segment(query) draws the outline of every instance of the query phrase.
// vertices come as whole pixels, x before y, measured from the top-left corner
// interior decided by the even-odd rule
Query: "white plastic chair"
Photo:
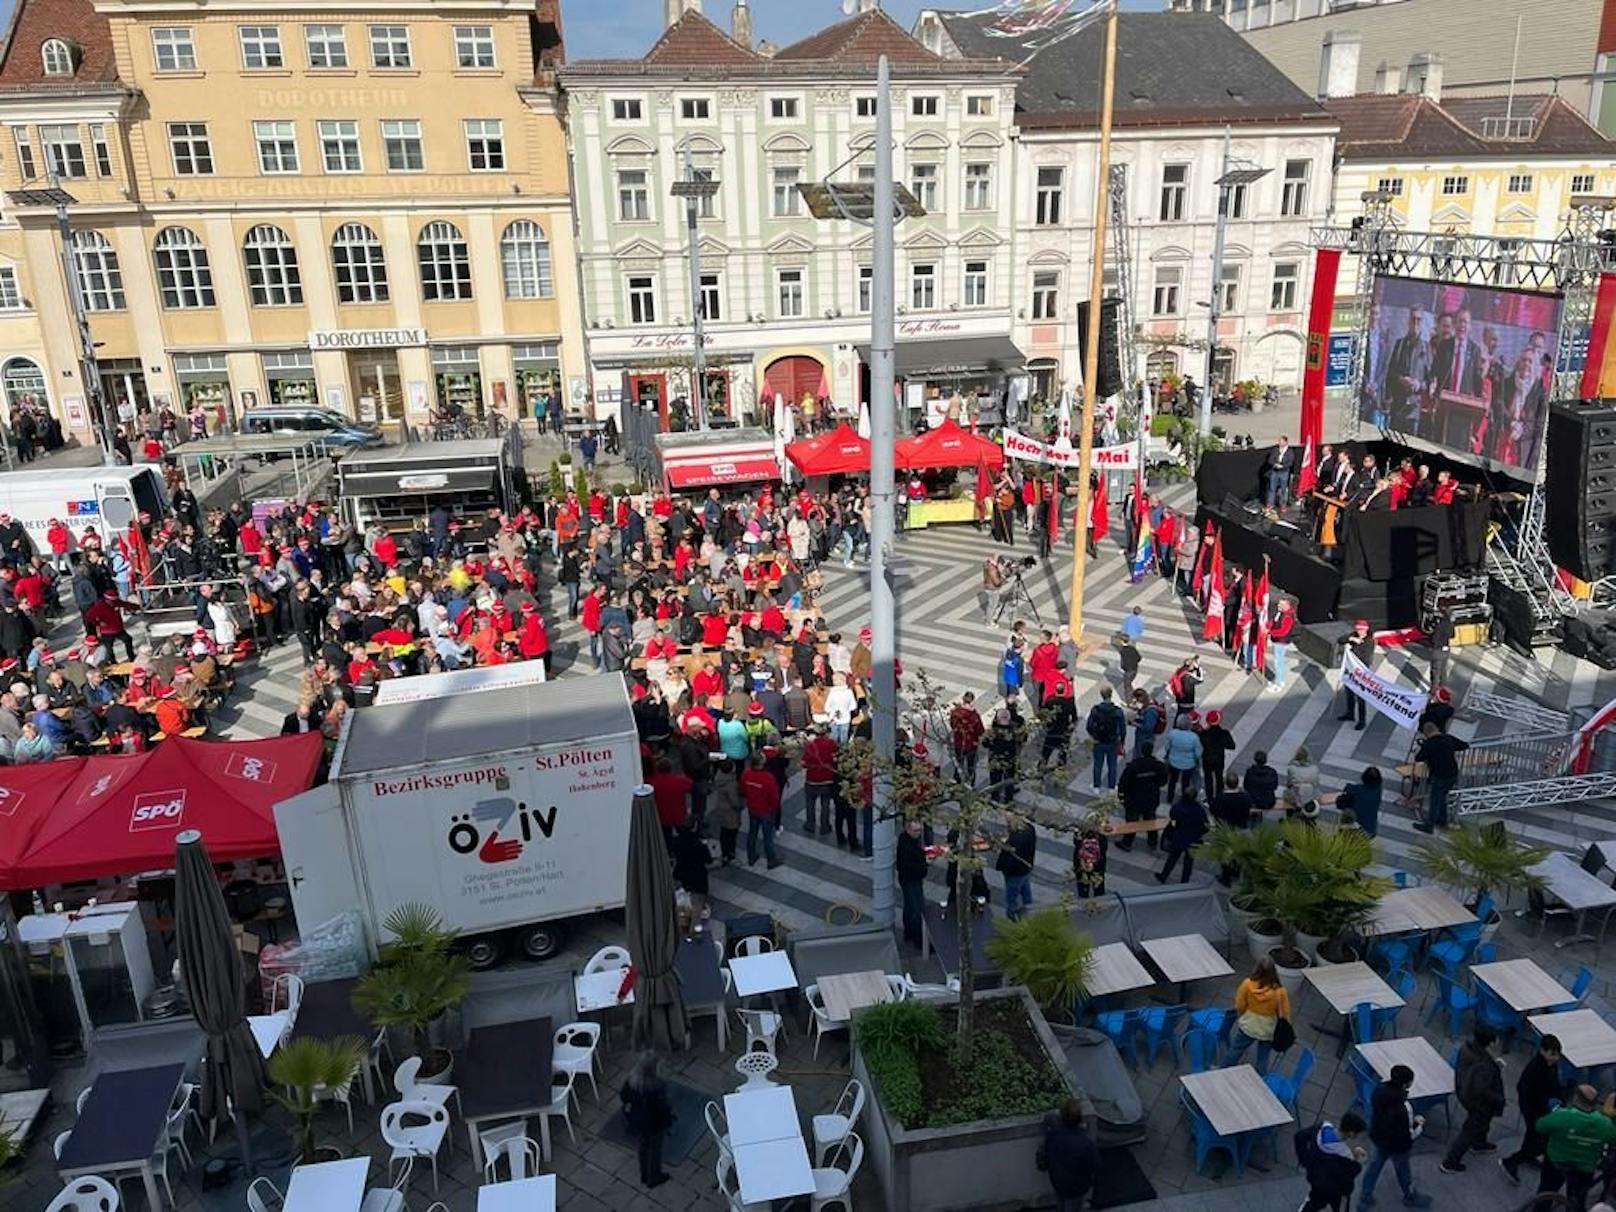
[[[747,1035],[745,1051],[749,1053],[754,1051],[755,1045],[761,1043],[768,1055],[775,1055],[775,1038],[782,1033],[782,1021],[779,1015],[771,1010],[754,1010],[738,1007],[737,1013]]]
[[[437,1155],[447,1135],[449,1124],[448,1112],[443,1105],[422,1100],[390,1103],[381,1113],[381,1133],[384,1140],[391,1148],[390,1165],[417,1157],[429,1157],[432,1163],[435,1193],[438,1186]],[[423,1122],[406,1123],[406,1117]]]
[[[737,1072],[746,1079],[741,1089],[766,1088],[773,1085],[770,1076],[778,1067],[777,1057],[768,1052],[749,1052],[737,1059],[734,1066]]]
[[[192,1156],[184,1138],[184,1132],[189,1109],[183,1105],[169,1111],[165,1127],[166,1140],[163,1145],[163,1152],[177,1151],[188,1170],[193,1165]]]
[[[856,1126],[865,1104],[865,1089],[859,1081],[852,1079],[847,1082],[832,1111],[812,1118],[816,1165],[823,1166],[830,1151],[843,1142]]]
[[[617,971],[630,966],[632,962],[631,955],[625,947],[612,945],[600,948],[591,958],[586,965],[584,971],[586,975],[596,973]]]
[[[502,1158],[506,1160],[510,1181],[516,1181],[536,1175],[542,1160],[542,1151],[539,1144],[524,1135],[513,1135],[489,1147],[488,1142],[484,1141],[485,1164],[483,1183],[490,1184],[500,1182],[498,1164]]]
[[[361,1072],[367,1102],[375,1103],[378,1090],[385,1091],[385,1074],[382,1057],[385,1051],[388,1065],[395,1063],[386,1028],[381,1028],[370,1042]],[[374,1074],[375,1084],[371,1083]]]
[[[61,1132],[54,1138],[53,1145],[53,1157],[59,1159],[67,1141],[71,1137],[73,1129],[69,1128]]]
[[[281,1212],[285,1203],[284,1195],[276,1185],[267,1177],[258,1177],[253,1180],[246,1193],[247,1212]]]
[[[891,974],[887,974],[885,978],[888,987],[894,1001],[902,1001],[907,999],[909,995],[908,977]]]
[[[773,940],[763,935],[752,935],[740,939],[736,942],[734,950],[737,956],[746,957],[756,956],[774,951],[775,947]]]
[[[82,1115],[84,1107],[90,1096],[92,1087],[87,1086],[77,1095],[75,1103],[75,1115]]]
[[[958,992],[958,978],[951,978],[946,985],[916,983],[908,973],[902,979],[905,987],[906,997],[913,997],[925,1000],[945,1000]]]
[[[705,1103],[704,1114],[706,1125],[718,1148],[720,1157],[729,1157],[732,1153],[726,1117],[721,1106],[715,1100]]]
[[[171,1113],[177,1110],[183,1111],[183,1118],[179,1125],[179,1138],[188,1148],[188,1135],[190,1127],[194,1125],[200,1137],[203,1125],[197,1105],[198,1087],[195,1082],[182,1082],[177,1089],[175,1097],[170,1106]]]
[[[838,1204],[847,1212],[852,1212],[851,1185],[862,1163],[864,1152],[863,1141],[857,1133],[851,1132],[833,1151],[829,1166],[814,1168],[811,1172],[815,1186],[810,1205],[810,1212],[820,1212],[829,1205]]]
[[[396,1067],[393,1077],[393,1083],[400,1099],[427,1101],[445,1105],[452,1097],[460,1107],[460,1099],[457,1086],[449,1084],[423,1084],[416,1080],[422,1062],[419,1056],[410,1056]]]
[[[537,1112],[540,1119],[541,1139],[544,1160],[548,1160],[552,1155],[549,1121],[552,1116],[560,1116],[566,1125],[570,1139],[576,1144],[576,1136],[570,1121],[570,1110],[575,1074],[569,1071],[552,1070],[552,1103]]]
[[[588,1076],[598,1104],[600,1100],[595,1075],[595,1059],[602,1029],[598,1023],[574,1022],[558,1028],[553,1037],[552,1062],[554,1069],[567,1071],[577,1076]]]
[[[72,1179],[46,1208],[44,1212],[118,1212],[120,1200],[116,1187],[99,1176],[89,1175]]]
[[[826,1008],[817,983],[811,983],[803,989],[805,1001],[810,1009],[814,1034],[814,1049],[813,1054],[816,1059],[819,1046],[824,1034],[835,1032],[846,1032],[850,1025],[847,1021],[833,1019]]]
[[[728,1212],[767,1212],[771,1205],[767,1202],[744,1203],[739,1194],[739,1180],[734,1165],[733,1158],[729,1153],[721,1151],[715,1169],[716,1182],[720,1193],[724,1196]]]
[[[352,1086],[359,1073],[357,1066],[345,1081],[333,1086],[320,1085],[313,1088],[312,1095],[316,1103],[328,1101],[342,1105],[346,1113],[351,1140],[354,1134],[352,1099]]]
[[[301,1004],[305,988],[305,983],[302,977],[293,973],[282,973],[274,978],[271,986],[269,1012],[273,1014],[283,1009],[287,1011],[294,1022]]]
[[[405,1192],[413,1167],[413,1159],[406,1158],[391,1186],[366,1189],[359,1212],[405,1212]]]

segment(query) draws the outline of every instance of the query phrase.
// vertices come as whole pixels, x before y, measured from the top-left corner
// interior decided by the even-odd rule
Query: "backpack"
[[[1304,1170],[1310,1169],[1320,1157],[1317,1139],[1323,1121],[1319,1121],[1310,1126],[1297,1130],[1293,1136],[1293,1146],[1298,1167]]]
[[[1163,705],[1153,700],[1149,705],[1156,713],[1153,735],[1164,735],[1168,730],[1167,713]]]

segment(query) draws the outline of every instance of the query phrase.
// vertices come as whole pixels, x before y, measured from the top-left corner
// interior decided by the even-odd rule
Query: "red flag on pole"
[[[1296,494],[1298,498],[1306,495],[1314,488],[1316,481],[1315,467],[1316,457],[1312,437],[1310,433],[1306,439],[1301,455],[1301,463],[1296,479]]]
[[[1058,476],[1052,475],[1049,484],[1046,508],[1048,533],[1049,541],[1052,547],[1058,539],[1060,530],[1060,505],[1058,493]]]
[[[992,495],[991,484],[984,461],[979,460],[977,471],[975,494],[975,512],[978,522],[986,517],[986,506]]]
[[[1237,658],[1250,633],[1253,620],[1253,603],[1254,575],[1249,570],[1242,583],[1241,599],[1238,610],[1234,634],[1229,637],[1229,646],[1235,653]]]
[[[1091,498],[1091,515],[1093,523],[1093,540],[1096,545],[1106,537],[1109,531],[1109,515],[1107,495],[1107,476],[1102,472],[1097,478],[1097,483]]]
[[[1324,399],[1328,348],[1341,254],[1338,249],[1321,249],[1316,252],[1313,283],[1308,315],[1307,337],[1300,406],[1298,437],[1303,450],[1323,445]]]
[[[1264,668],[1270,628],[1270,579],[1268,566],[1265,560],[1264,570],[1256,591],[1256,634],[1254,646],[1253,668],[1260,673]]]
[[[1206,618],[1203,627],[1203,640],[1221,642],[1224,618],[1224,581],[1221,533],[1215,536],[1210,560],[1209,581]]]
[[[1210,539],[1215,533],[1215,528],[1208,521],[1203,527],[1200,534],[1192,573],[1191,586],[1194,599],[1199,605],[1203,601],[1202,594],[1206,571],[1206,560],[1210,553]]]

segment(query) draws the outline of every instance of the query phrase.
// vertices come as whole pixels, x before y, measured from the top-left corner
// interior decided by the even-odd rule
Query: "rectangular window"
[[[716,217],[716,202],[717,192],[700,195],[696,200],[697,215],[699,219],[712,219]],[[699,182],[711,182],[714,178],[714,169],[708,168],[693,167],[691,171],[695,180]]]
[[[637,98],[618,98],[611,101],[613,121],[640,121],[642,117],[642,101]]]
[[[267,175],[295,174],[299,172],[299,163],[294,124],[291,120],[253,121],[253,128],[260,172]]]
[[[911,114],[916,117],[936,117],[939,110],[939,98],[935,95],[918,95],[911,98]]]
[[[0,266],[0,310],[11,311],[21,310],[23,305],[15,269],[8,266]]]
[[[1248,202],[1248,185],[1244,183],[1237,183],[1230,186],[1228,192],[1228,211],[1227,218],[1232,219],[1242,219],[1246,217]]]
[[[244,67],[249,70],[279,69],[285,66],[278,26],[267,26],[251,25],[238,27]]]
[[[805,271],[801,269],[782,269],[777,271],[777,315],[781,318],[801,318],[805,313]]]
[[[408,28],[401,25],[371,25],[368,30],[372,67],[379,69],[407,69],[413,66]]]
[[[1102,270],[1102,297],[1108,299],[1121,299],[1120,275],[1118,270],[1113,267],[1107,267]]]
[[[963,306],[970,308],[984,307],[988,305],[988,262],[984,260],[967,260],[964,264],[963,289]]]
[[[1152,312],[1158,316],[1173,316],[1179,313],[1180,292],[1183,272],[1181,268],[1174,266],[1159,266],[1155,271]]]
[[[1042,166],[1037,169],[1035,206],[1035,223],[1040,226],[1058,225],[1061,221],[1064,169],[1058,166]]]
[[[656,323],[655,278],[648,276],[632,276],[627,279],[627,291],[630,321],[635,324],[646,325]]]
[[[1442,192],[1443,196],[1456,196],[1465,194],[1469,192],[1469,180],[1467,175],[1452,175],[1443,177]]]
[[[934,163],[920,163],[911,166],[911,191],[922,208],[929,212],[938,211],[937,203],[939,166]]]
[[[175,175],[211,175],[213,170],[210,141],[206,124],[201,122],[172,122],[167,125],[172,165]]]
[[[1219,305],[1221,315],[1235,314],[1239,309],[1239,293],[1241,278],[1241,265],[1225,263],[1222,268]]]
[[[1285,161],[1281,200],[1281,215],[1287,217],[1299,217],[1306,214],[1311,166],[1311,160],[1294,159]]]
[[[344,26],[332,24],[317,24],[304,26],[308,65],[310,69],[326,69],[347,68],[348,62]]]
[[[155,69],[160,72],[193,71],[198,67],[192,33],[190,27],[153,27],[152,36]]]
[[[1508,178],[1506,192],[1513,194],[1527,194],[1532,192],[1534,180],[1533,175],[1529,174],[1511,174]]]
[[[911,267],[911,307],[916,310],[930,310],[936,308],[937,267],[933,264],[919,264]]]
[[[972,117],[989,117],[993,115],[995,98],[989,94],[979,94],[966,96],[966,115]]]
[[[462,69],[490,69],[496,67],[495,46],[492,27],[483,25],[457,26],[454,30],[454,43],[457,66]]]
[[[862,183],[872,183],[875,179],[875,166],[872,164],[860,164],[855,167],[855,181]]]
[[[69,124],[41,125],[39,131],[47,169],[62,178],[81,178],[87,175],[85,158],[78,125]]]
[[[353,120],[322,120],[317,123],[324,171],[331,174],[357,173],[363,170],[359,136],[358,122]]]
[[[793,120],[797,118],[799,110],[798,99],[794,97],[772,97],[770,101],[770,117],[777,120]]]
[[[860,96],[855,99],[855,115],[860,118],[874,119],[877,115],[877,98],[873,96]]]
[[[698,305],[702,319],[709,322],[721,321],[722,317],[720,274],[703,272],[700,277],[700,293]]]
[[[1573,195],[1590,194],[1596,189],[1595,174],[1572,174],[1570,191]]]
[[[17,153],[20,177],[24,180],[36,180],[37,172],[33,149],[25,127],[14,127],[13,132]]]
[[[1404,179],[1400,177],[1379,178],[1377,185],[1377,191],[1395,197],[1402,197],[1404,190]]]
[[[617,173],[619,220],[630,222],[650,221],[649,189],[647,171],[639,169],[624,169]]]
[[[1050,321],[1058,319],[1058,302],[1060,275],[1058,271],[1037,271],[1032,276],[1032,302],[1031,311],[1032,319],[1036,321]]]
[[[1270,306],[1271,311],[1295,311],[1296,303],[1299,274],[1299,266],[1296,262],[1276,263],[1271,289]]]
[[[1158,217],[1161,222],[1178,222],[1183,220],[1186,208],[1189,165],[1185,164],[1169,164],[1163,166]]]
[[[110,148],[106,135],[106,130],[104,124],[92,124],[89,128],[93,155],[95,160],[97,175],[104,178],[111,176],[113,171]]]
[[[469,169],[475,172],[492,172],[503,171],[506,166],[501,119],[466,119],[464,123]]]
[[[388,172],[421,172],[424,168],[421,122],[414,119],[382,120],[381,127],[387,168]]]
[[[993,204],[992,185],[992,164],[983,162],[965,164],[964,169],[964,193],[963,210],[990,210]]]
[[[771,214],[775,217],[798,217],[801,212],[801,198],[796,188],[801,176],[801,170],[795,167],[778,167],[772,170],[772,187]]]
[[[688,121],[707,121],[710,116],[710,101],[706,98],[682,98],[681,103],[681,117]]]
[[[860,314],[869,314],[872,309],[873,277],[873,267],[868,265],[859,265],[857,269],[857,286],[856,311]]]

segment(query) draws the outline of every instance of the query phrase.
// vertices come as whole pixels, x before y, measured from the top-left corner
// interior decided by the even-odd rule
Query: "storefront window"
[[[546,404],[555,399],[564,397],[557,345],[552,342],[521,345],[513,347],[513,362],[516,378],[517,401],[521,417],[535,417],[540,402]]]
[[[201,410],[209,434],[226,429],[231,400],[226,356],[220,353],[178,355],[174,356],[174,372],[179,386],[182,411],[189,416]]]
[[[282,406],[318,406],[319,396],[313,368],[312,354],[307,350],[272,351],[263,355],[263,366],[268,385],[270,402]]]
[[[438,411],[446,416],[462,414],[469,419],[483,420],[485,411],[477,349],[470,347],[433,349],[432,355]]]

